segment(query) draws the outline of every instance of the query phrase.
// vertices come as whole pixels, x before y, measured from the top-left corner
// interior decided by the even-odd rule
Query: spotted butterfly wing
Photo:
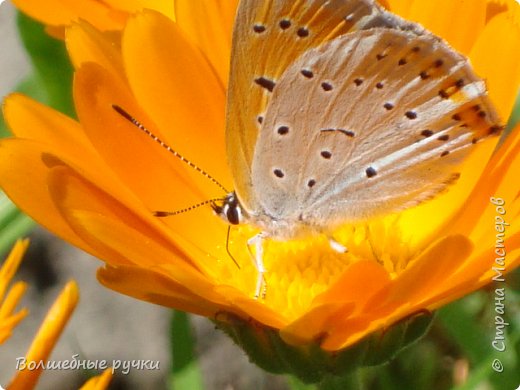
[[[420,32],[419,27],[383,10],[371,0],[298,0],[294,1],[280,0],[242,0],[238,8],[233,38],[232,56],[228,97],[227,126],[226,133],[227,153],[237,195],[246,211],[257,210],[258,201],[252,187],[251,176],[251,168],[259,131],[271,95],[284,71],[306,51],[337,37],[353,31],[382,26]]]
[[[486,94],[485,83],[474,74],[465,58],[454,51],[440,39],[428,33],[421,35],[394,29],[375,28],[347,34],[306,52],[285,70],[272,92],[254,151],[252,170],[252,184],[257,193],[260,213],[273,219],[287,221],[290,225],[302,223],[321,229],[345,222],[405,208],[435,195],[458,177],[457,165],[479,141],[498,132],[498,117]]]

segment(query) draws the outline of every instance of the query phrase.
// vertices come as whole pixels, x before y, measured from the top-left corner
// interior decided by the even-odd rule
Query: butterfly
[[[321,234],[330,235],[332,231],[342,225],[406,209],[434,197],[459,178],[458,166],[477,143],[501,132],[500,120],[487,95],[485,83],[473,71],[467,58],[453,50],[448,44],[419,25],[386,11],[372,0],[242,0],[238,8],[233,36],[227,110],[226,144],[229,164],[234,181],[234,189],[220,205],[212,205],[217,214],[232,225],[247,223],[260,229],[260,233],[248,241],[258,273],[255,296],[259,296],[265,286],[263,258],[263,244],[266,239],[287,240]],[[332,248],[341,251],[347,249],[330,238]]]

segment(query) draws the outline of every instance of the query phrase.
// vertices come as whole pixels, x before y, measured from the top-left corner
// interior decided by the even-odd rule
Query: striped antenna
[[[172,216],[180,214],[191,211],[202,206],[209,204],[213,204],[216,202],[226,200],[223,198],[217,198],[213,199],[207,200],[180,210],[172,211],[154,211],[154,216],[159,217],[163,217]]]
[[[129,113],[119,106],[113,103],[112,108],[118,113],[146,134],[161,146],[177,158],[195,170],[208,179],[220,188],[226,193],[230,193],[225,187],[209,174],[196,165],[173,149],[159,138],[133,117]],[[207,203],[203,203],[199,205],[193,206],[193,208],[201,206],[212,201],[207,201]],[[179,212],[175,212],[176,214]]]

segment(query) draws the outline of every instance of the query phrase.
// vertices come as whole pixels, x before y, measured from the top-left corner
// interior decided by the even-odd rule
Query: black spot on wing
[[[371,178],[377,175],[377,170],[372,167],[368,167],[365,172],[367,177],[370,178]]]
[[[256,84],[260,86],[265,89],[267,89],[271,93],[276,85],[276,84],[274,81],[269,79],[262,76],[262,77],[257,78],[254,80]]]
[[[253,31],[258,34],[265,32],[266,28],[264,25],[260,24],[255,24],[253,27]]]
[[[284,173],[280,168],[279,170],[278,168],[273,170],[274,175],[278,178],[282,178],[286,175]]]

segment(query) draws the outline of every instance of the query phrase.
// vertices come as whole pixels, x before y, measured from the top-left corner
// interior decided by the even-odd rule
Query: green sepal
[[[318,341],[307,345],[296,346],[287,344],[280,336],[279,330],[262,325],[252,320],[245,320],[235,315],[228,313],[220,313],[214,320],[216,326],[222,330],[232,338],[236,344],[240,346],[248,356],[251,362],[270,373],[293,375],[305,383],[318,383],[333,382],[344,377],[351,377],[358,368],[379,365],[387,362],[403,349],[419,339],[427,332],[433,319],[433,314],[424,312],[405,319],[387,328],[373,333],[351,346],[342,350],[330,352],[322,349]]]

